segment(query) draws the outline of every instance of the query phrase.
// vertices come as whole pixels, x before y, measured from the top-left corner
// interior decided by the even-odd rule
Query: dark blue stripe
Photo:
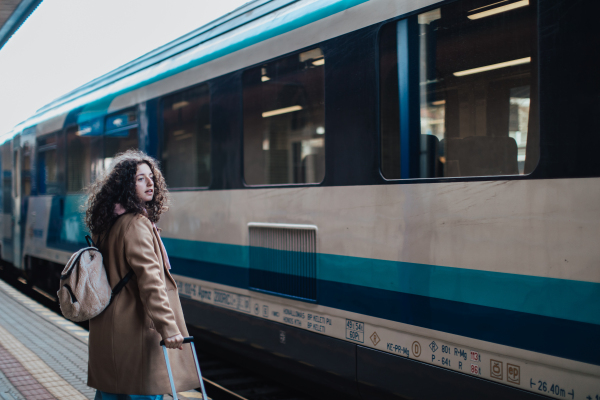
[[[316,278],[300,276],[289,274],[285,274],[255,269],[249,269],[249,283],[251,288],[290,296],[301,299],[316,300]]]
[[[250,268],[249,273],[249,283],[252,288],[316,301],[316,270],[317,258],[315,253],[296,251],[286,251],[254,246],[250,246],[249,251]]]
[[[317,280],[317,303],[325,306],[448,333],[573,360],[600,366],[600,346],[595,346],[595,341],[600,335],[600,325],[574,321],[460,302],[429,297],[324,280]],[[241,288],[248,288],[248,269],[213,263],[201,262],[172,257],[173,273],[189,277]]]
[[[360,286],[319,280],[318,285],[318,303],[326,306],[453,334],[531,351],[593,364],[600,365],[600,346],[594,345],[600,334],[600,326],[592,324],[549,317],[471,304]]]

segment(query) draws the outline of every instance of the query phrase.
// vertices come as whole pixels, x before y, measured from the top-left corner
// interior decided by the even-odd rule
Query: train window
[[[11,146],[10,142],[6,142],[5,144],[1,145],[2,159],[1,167],[2,171],[2,209],[4,214],[12,214],[12,165],[11,161],[12,159]]]
[[[387,179],[474,176],[513,175],[532,173],[539,159],[539,133],[537,125],[536,64],[536,17],[535,2],[506,0],[499,3],[495,0],[463,0],[448,4],[428,12],[385,25],[380,32],[380,83],[381,171]]]
[[[32,152],[32,146],[27,142],[23,144],[22,151],[21,175],[21,189],[20,194],[24,197],[30,196],[32,191],[32,161],[33,157]]]
[[[39,194],[60,194],[60,187],[58,179],[57,137],[56,133],[37,140],[38,141],[37,174],[38,178],[37,187]]]
[[[13,150],[13,171],[15,174],[15,179],[13,179],[13,190],[15,198],[20,196],[19,185],[19,179],[17,173],[20,169],[20,158],[17,150]]]
[[[243,75],[244,163],[244,176],[246,184],[253,185],[301,183],[317,183],[323,180],[325,172],[325,150],[324,67],[325,59],[320,48],[316,48],[311,50],[283,58],[246,71]]]
[[[92,135],[91,129],[86,126],[73,126],[67,130],[67,193],[76,193],[81,191],[91,182],[93,174],[98,164],[101,136]]]
[[[103,139],[104,154],[103,155],[103,166],[97,167],[106,169],[107,171],[115,155],[130,149],[138,149],[138,127],[137,112],[133,109],[112,115],[106,118],[105,127],[105,133]]]
[[[210,93],[208,84],[204,84],[164,98],[163,103],[163,137],[161,157],[163,171],[166,181],[170,188],[181,188],[206,187],[210,184],[211,150],[210,101]]]

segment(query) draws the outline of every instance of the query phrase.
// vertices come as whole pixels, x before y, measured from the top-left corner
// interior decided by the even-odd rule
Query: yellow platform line
[[[37,314],[37,315],[50,320],[50,322],[64,330],[80,341],[87,344],[89,333],[77,325],[69,321],[59,314],[32,300],[0,279],[0,290],[12,297],[26,307]]]
[[[58,399],[65,400],[88,400],[85,396],[63,379],[50,367],[12,335],[0,326],[0,344],[18,360],[30,374],[54,396]]]

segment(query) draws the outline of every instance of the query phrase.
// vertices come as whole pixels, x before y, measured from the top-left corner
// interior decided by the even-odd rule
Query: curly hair
[[[158,222],[160,215],[168,210],[169,196],[164,178],[158,166],[158,161],[139,150],[128,150],[115,156],[110,168],[106,174],[98,179],[87,188],[88,198],[84,205],[85,213],[85,223],[90,232],[98,235],[106,231],[117,217],[114,211],[116,202],[120,204],[127,212],[144,215],[154,223]],[[154,177],[154,198],[146,203],[137,197],[135,178],[138,166],[144,163],[148,165]]]

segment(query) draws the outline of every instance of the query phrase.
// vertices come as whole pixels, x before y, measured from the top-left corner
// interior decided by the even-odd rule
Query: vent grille
[[[316,302],[316,226],[306,225],[262,224],[251,223],[249,227],[250,249],[249,257],[250,261],[249,282],[251,288],[257,290]]]

